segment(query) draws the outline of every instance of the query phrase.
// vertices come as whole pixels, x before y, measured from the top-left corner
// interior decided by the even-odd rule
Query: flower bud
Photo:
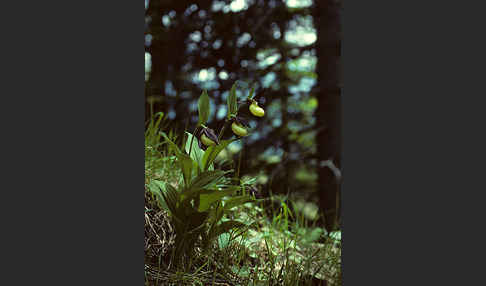
[[[243,137],[248,135],[248,131],[247,130],[244,126],[240,124],[235,121],[235,122],[232,123],[231,127],[233,132],[238,136]]]
[[[249,109],[251,113],[255,116],[259,117],[263,117],[265,113],[264,109],[258,106],[258,103],[255,101],[253,101],[250,106]]]

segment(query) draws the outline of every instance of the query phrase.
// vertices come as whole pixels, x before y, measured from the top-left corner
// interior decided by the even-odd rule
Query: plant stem
[[[224,132],[229,124],[230,121],[229,120],[225,120],[225,122],[218,136],[218,141],[222,139],[221,138],[224,133]]]
[[[236,174],[236,178],[239,178],[241,164],[243,149],[244,149],[243,147],[240,151],[238,162],[237,172]],[[244,145],[243,146],[244,148]]]
[[[199,126],[197,126],[194,130],[194,131],[191,138],[189,153],[188,155],[190,156],[191,154],[193,142],[193,140],[195,136],[197,129],[198,131]]]

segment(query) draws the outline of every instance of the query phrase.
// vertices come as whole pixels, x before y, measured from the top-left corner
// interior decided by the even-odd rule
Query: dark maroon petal
[[[241,116],[237,116],[236,118],[236,122],[241,125],[242,125],[247,128],[250,128],[250,126],[247,118]]]
[[[196,136],[199,140],[204,131],[204,128],[202,128],[198,127],[198,129],[196,133]]]
[[[208,149],[206,148],[208,147],[203,144],[202,143],[200,139],[200,137],[196,139],[198,139],[198,145],[200,149],[204,150]]]
[[[207,128],[204,129],[204,134],[211,140],[215,142],[217,144],[219,144],[218,136],[216,134],[213,129]]]

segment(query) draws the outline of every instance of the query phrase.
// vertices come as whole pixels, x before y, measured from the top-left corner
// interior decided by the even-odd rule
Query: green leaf
[[[206,90],[204,90],[200,97],[198,101],[199,123],[199,125],[202,124],[206,124],[209,118],[210,112],[210,102],[209,97]]]
[[[162,131],[161,133],[164,138],[169,144],[174,151],[177,157],[177,153],[181,153],[181,152],[178,146],[171,140],[170,139],[165,132]]]
[[[203,156],[205,152],[200,147],[199,149],[198,141],[197,137],[196,137],[192,134],[186,131],[187,137],[188,135],[185,146],[185,150],[188,155],[190,150],[191,150],[190,157],[196,162],[197,162],[198,166],[202,169],[203,164],[202,163]],[[191,140],[192,142],[192,150],[191,147]]]
[[[192,171],[194,166],[193,165],[193,161],[188,155],[181,153],[179,157],[178,155],[178,160],[182,170],[185,184],[187,186],[189,185],[192,178]]]
[[[177,207],[179,199],[179,194],[175,188],[169,184],[165,184],[165,192],[161,192],[161,194],[167,205],[169,210],[174,217],[178,218],[178,209]]]
[[[230,239],[230,234],[226,233],[224,233],[218,236],[218,244],[220,249],[223,249],[229,245]]]
[[[159,128],[161,120],[163,119],[164,115],[164,113],[162,112],[158,112],[155,114],[155,118],[157,118],[158,115],[158,118],[155,124],[154,128],[157,130]]]
[[[227,173],[229,173],[229,171],[218,170],[215,170],[211,171],[207,171],[202,173],[193,180],[191,184],[191,188],[204,188],[207,186],[217,182],[217,181]]]
[[[245,228],[248,226],[246,224],[239,221],[231,220],[228,221],[222,222],[221,224],[217,226],[215,231],[213,234],[215,237],[227,232],[228,232],[234,229],[246,227]]]
[[[221,203],[218,203],[215,207],[211,208],[210,211],[209,220],[215,224],[219,222],[223,216],[224,212],[223,208]]]
[[[238,197],[233,197],[227,200],[224,205],[224,209],[227,210],[228,210],[239,205],[241,205],[245,203],[254,201],[251,197],[247,196],[236,196]]]
[[[310,232],[305,238],[306,241],[309,242],[314,242],[318,240],[324,233],[323,229],[318,227],[317,227],[310,231]]]
[[[253,85],[252,89],[251,89],[248,97],[250,100],[253,99],[254,95],[255,88]]]
[[[202,166],[204,171],[208,170],[211,165],[214,161],[219,153],[231,143],[239,139],[235,138],[234,139],[228,140],[222,140],[221,139],[220,144],[212,146],[206,149],[206,150],[201,161]]]
[[[205,249],[209,245],[214,237],[214,232],[216,228],[216,226],[223,216],[224,213],[221,201],[219,201],[216,205],[216,206],[210,209],[209,214],[208,220],[210,223],[209,233],[208,231],[203,239],[205,245]]]
[[[159,134],[159,127],[160,123],[164,116],[164,112],[158,112],[152,117],[146,130],[145,135],[146,143],[150,146],[152,146],[156,144],[156,142],[159,142],[160,135]]]
[[[253,185],[257,180],[257,178],[255,177],[246,177],[246,176],[241,179],[241,184],[248,185]]]
[[[236,92],[237,82],[235,82],[232,87],[230,91],[230,93],[227,99],[228,113],[228,118],[231,118],[231,115],[236,115],[237,111],[237,99]]]
[[[240,267],[240,266],[233,265],[231,268],[232,272],[238,276],[238,277],[242,277],[246,278],[250,277],[250,271],[248,267],[249,266],[244,266]]]
[[[172,142],[164,132],[160,133],[163,135],[166,141],[170,144],[174,151],[183,174],[185,185],[188,186],[192,178],[193,162],[193,160],[186,154],[182,153],[175,143]]]
[[[230,187],[224,190],[207,190],[201,191],[200,196],[200,204],[198,210],[201,211],[199,212],[208,210],[213,203],[222,199],[223,197],[228,196],[234,193],[238,188],[234,188],[239,186],[234,186],[236,187]]]
[[[150,192],[154,194],[161,205],[163,209],[170,211],[162,195],[162,192],[166,192],[165,183],[161,181],[156,180],[152,180],[148,185],[147,187]]]
[[[215,170],[217,171],[207,171],[200,174],[192,181],[191,185],[182,192],[183,200],[187,200],[192,198],[208,186],[213,184],[220,180],[225,174],[230,171]]]

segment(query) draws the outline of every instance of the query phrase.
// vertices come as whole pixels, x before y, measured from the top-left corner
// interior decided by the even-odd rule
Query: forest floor
[[[156,203],[148,187],[146,191],[146,206],[145,225],[146,285],[341,285],[341,232],[327,233],[323,228],[314,225],[313,221],[306,218],[302,209],[306,208],[306,203],[297,204],[284,197],[272,197],[266,200],[273,203],[258,202],[250,202],[233,208],[229,216],[245,223],[255,222],[252,227],[238,237],[233,232],[220,235],[213,245],[210,254],[202,254],[198,249],[191,263],[175,266],[170,255],[174,249],[175,234],[170,215]]]

